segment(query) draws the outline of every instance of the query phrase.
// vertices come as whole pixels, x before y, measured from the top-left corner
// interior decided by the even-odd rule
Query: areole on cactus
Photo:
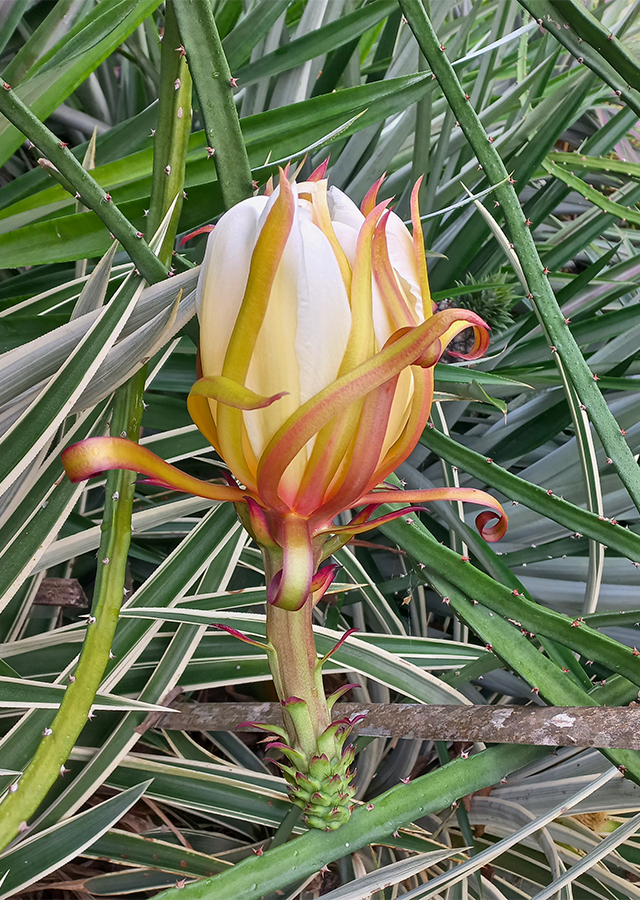
[[[182,472],[133,442],[118,438],[90,438],[63,451],[63,464],[74,482],[111,468],[125,468],[147,475],[149,482],[217,500],[234,502],[242,523],[263,552],[267,587],[267,651],[285,722],[272,746],[281,750],[290,765],[281,765],[293,802],[303,807],[310,826],[334,829],[348,818],[353,795],[348,770],[354,753],[344,746],[352,722],[332,723],[312,631],[312,609],[332,582],[337,567],[322,563],[353,537],[431,500],[463,500],[489,507],[475,521],[486,540],[498,540],[506,530],[507,518],[497,500],[475,489],[398,490],[384,481],[411,453],[427,423],[433,396],[434,366],[451,340],[464,329],[473,328],[474,345],[464,358],[479,358],[488,346],[488,329],[478,314],[462,309],[435,310],[429,291],[416,184],[411,197],[412,235],[386,201],[376,202],[382,179],[371,188],[359,210],[340,190],[328,188],[323,165],[306,182],[298,184],[281,171],[279,185],[228,210],[211,233],[198,284],[201,378],[193,385],[188,402],[192,419],[230,469],[226,485],[204,482]],[[400,508],[372,519],[381,504],[400,504]],[[337,514],[354,511],[348,525],[334,525]]]

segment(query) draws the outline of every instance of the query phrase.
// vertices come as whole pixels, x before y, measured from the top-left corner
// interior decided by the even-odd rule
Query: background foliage
[[[338,553],[343,572],[318,614],[318,648],[348,626],[360,629],[326,665],[329,680],[361,682],[353,697],[364,702],[626,704],[638,698],[640,596],[638,309],[640,162],[637,0],[464,0],[459,4],[407,0],[206,0],[160,5],[157,0],[5,0],[0,6],[0,184],[0,733],[3,790],[14,782],[44,740],[90,627],[89,609],[43,602],[42,579],[77,578],[98,619],[86,677],[100,687],[72,704],[68,723],[83,730],[69,760],[26,830],[0,855],[1,896],[151,896],[178,897],[381,897],[639,898],[640,757],[632,751],[560,750],[358,738],[358,807],[350,823],[334,834],[302,833],[290,815],[284,786],[255,740],[220,731],[196,734],[154,729],[148,714],[180,691],[193,700],[272,699],[266,662],[254,648],[208,627],[219,621],[258,635],[264,627],[261,559],[228,509],[140,484],[118,473],[76,487],[61,477],[60,449],[83,436],[123,430],[198,477],[218,476],[216,456],[189,420],[185,399],[195,375],[197,336],[193,292],[207,236],[180,241],[267,180],[281,161],[305,159],[305,174],[331,153],[329,180],[358,202],[384,170],[383,193],[406,218],[411,185],[424,173],[421,202],[434,298],[476,308],[494,327],[490,355],[478,365],[439,364],[432,426],[398,476],[412,488],[447,483],[489,488],[509,508],[510,530],[496,550],[482,542],[457,507],[439,503],[419,517],[393,523]],[[126,596],[104,678],[99,663],[112,643],[106,615]],[[127,560],[128,498],[134,528]]]

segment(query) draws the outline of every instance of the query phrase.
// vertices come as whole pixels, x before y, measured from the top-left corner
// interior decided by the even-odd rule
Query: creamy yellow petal
[[[209,376],[221,374],[227,346],[241,305],[247,282],[252,253],[259,233],[261,215],[268,201],[262,196],[243,201],[223,216],[209,237],[197,289],[197,304],[201,332],[200,351],[203,374]]]

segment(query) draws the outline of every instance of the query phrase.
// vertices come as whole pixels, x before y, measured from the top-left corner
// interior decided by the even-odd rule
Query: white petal
[[[334,221],[333,226],[336,237],[352,269],[355,262],[357,242],[359,233],[359,229],[357,230],[351,226],[340,222]]]
[[[298,283],[298,324],[295,347],[300,369],[300,402],[304,402],[335,380],[344,354],[351,325],[351,314],[349,302],[339,268],[329,242],[323,233],[307,219],[301,219],[302,255]]]
[[[256,197],[244,201],[235,206],[222,217],[209,237],[205,256],[197,286],[197,305],[201,331],[201,357],[204,374],[209,376],[221,374],[227,346],[239,311],[246,286],[252,253],[260,230],[259,219],[268,198]]]
[[[356,256],[356,246],[364,218],[361,212],[352,200],[336,188],[332,187],[327,191],[327,201],[329,208],[329,213],[338,242],[344,251],[352,269]]]
[[[345,194],[335,187],[330,187],[327,192],[329,210],[332,221],[339,222],[350,226],[359,231],[361,227],[365,217],[353,201]]]
[[[296,218],[273,287],[266,316],[261,329],[247,380],[247,386],[263,395],[287,390],[288,395],[267,408],[244,413],[252,446],[258,457],[276,431],[299,406],[335,380],[346,348],[351,321],[350,307],[338,265],[328,240],[303,211],[297,209]],[[307,454],[301,453],[298,462],[303,464]],[[288,479],[293,478],[293,473],[288,471]]]
[[[353,266],[358,235],[362,227],[365,218],[356,205],[343,192],[332,186],[327,193],[328,207],[336,236],[351,266]]]

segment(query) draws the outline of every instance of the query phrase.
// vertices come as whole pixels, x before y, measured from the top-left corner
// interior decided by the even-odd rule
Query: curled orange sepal
[[[337,563],[330,563],[317,570],[311,581],[310,589],[310,593],[314,595],[314,605],[319,601],[329,588],[341,566]]]
[[[440,340],[446,335],[447,342],[460,331],[469,326],[485,327],[483,320],[470,310],[449,309],[439,313],[415,328],[405,330],[397,340],[390,340],[383,349],[337,379],[299,407],[278,430],[262,453],[258,470],[258,487],[260,495],[276,509],[279,503],[277,488],[286,468],[306,443],[335,416],[399,374],[403,369],[417,362],[422,366],[425,355],[430,354],[433,358],[430,364],[435,364],[442,351]]]
[[[186,243],[197,236],[204,234],[208,234],[215,229],[215,225],[211,224],[207,224],[185,235],[180,241],[179,246],[182,247]]]
[[[254,392],[232,379],[222,376],[209,376],[200,378],[191,388],[190,395],[198,395],[215,400],[219,403],[242,410],[253,410],[265,408],[289,393],[284,391],[269,396],[263,396]]]
[[[468,502],[489,507],[493,512],[484,512],[479,514],[476,519],[476,526],[480,534],[486,541],[493,542],[500,540],[507,531],[508,519],[500,503],[486,492],[471,488],[436,488],[431,489],[407,491],[390,489],[386,490],[375,490],[361,497],[356,505],[392,503],[412,504],[439,501],[443,500]],[[487,522],[497,517],[498,521],[493,525],[487,527]]]
[[[72,445],[64,450],[60,459],[71,482],[78,482],[112,469],[123,469],[147,475],[152,483],[214,500],[235,502],[247,500],[247,493],[239,488],[221,485],[215,485],[192,477],[166,462],[147,449],[128,439],[116,437],[93,437]]]

